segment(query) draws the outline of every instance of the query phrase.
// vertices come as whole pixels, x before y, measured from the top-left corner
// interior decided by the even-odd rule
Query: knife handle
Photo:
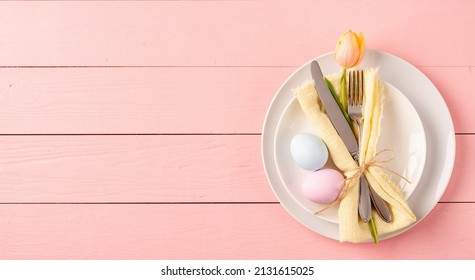
[[[370,219],[371,213],[371,204],[370,191],[368,183],[364,175],[360,177],[359,196],[358,209],[359,215],[361,219],[364,223],[368,223]]]
[[[391,212],[390,211],[387,205],[383,199],[370,187],[369,186],[371,200],[373,204],[376,211],[381,218],[381,219],[387,223],[391,222],[392,218]]]

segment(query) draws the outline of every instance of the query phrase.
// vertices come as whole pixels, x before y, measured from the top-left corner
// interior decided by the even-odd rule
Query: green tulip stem
[[[378,236],[378,231],[374,220],[373,213],[371,213],[369,224],[371,234],[373,238],[374,244],[378,245],[377,244],[379,243]]]
[[[347,69],[345,68],[343,68],[341,80],[341,89],[340,102],[343,107],[345,112],[347,112],[347,77],[346,79],[347,73]]]

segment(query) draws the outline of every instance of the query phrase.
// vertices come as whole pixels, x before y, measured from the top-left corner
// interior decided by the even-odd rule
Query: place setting
[[[309,60],[283,82],[268,108],[262,131],[262,160],[270,186],[284,208],[299,222],[317,234],[342,242],[363,243],[371,242],[376,243],[403,233],[425,218],[435,206],[445,191],[452,172],[455,156],[455,133],[450,113],[438,90],[428,78],[414,66],[401,58],[382,51],[366,49],[364,35],[347,30],[340,38],[334,51]]]

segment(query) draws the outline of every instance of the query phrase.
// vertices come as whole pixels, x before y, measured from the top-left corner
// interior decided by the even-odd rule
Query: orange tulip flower
[[[359,35],[348,29],[340,38],[336,46],[334,54],[336,62],[344,69],[351,68],[357,66],[361,61],[364,55],[365,51],[365,41],[363,33],[360,32]]]

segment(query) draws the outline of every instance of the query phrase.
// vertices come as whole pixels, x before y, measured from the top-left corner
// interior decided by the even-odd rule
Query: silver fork
[[[348,112],[350,119],[356,122],[358,130],[358,143],[361,144],[362,130],[363,120],[364,122],[363,113],[364,91],[364,74],[363,70],[349,71],[348,100]],[[361,220],[366,223],[370,220],[371,210],[371,203],[374,207],[379,216],[386,222],[390,222],[392,218],[389,208],[381,197],[372,190],[367,181],[364,175],[360,177],[359,200],[358,209]],[[358,154],[354,156],[355,160],[359,162],[359,151]]]

